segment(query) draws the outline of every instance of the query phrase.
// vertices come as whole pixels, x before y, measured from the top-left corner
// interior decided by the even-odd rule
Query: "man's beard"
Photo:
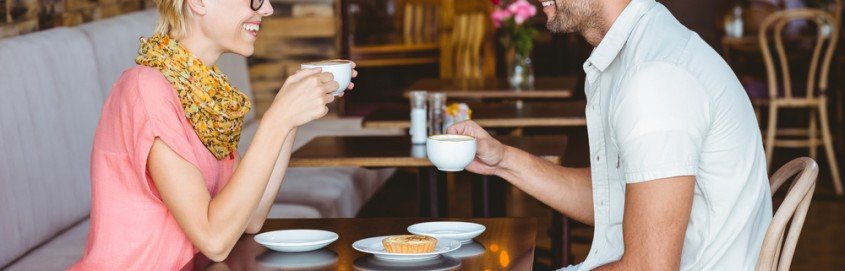
[[[554,17],[546,23],[547,29],[554,33],[569,33],[582,31],[585,26],[595,24],[596,20],[599,20],[598,16],[599,4],[591,0],[562,0],[566,4],[561,4],[557,1],[555,1],[556,11]]]

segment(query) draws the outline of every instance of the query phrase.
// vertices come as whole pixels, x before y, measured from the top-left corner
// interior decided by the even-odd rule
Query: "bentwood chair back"
[[[818,171],[818,165],[812,158],[802,157],[793,160],[782,167],[770,178],[771,189],[773,194],[789,180],[793,180],[783,201],[775,213],[764,239],[757,265],[756,271],[784,271],[789,270],[798,240],[802,229],[815,188]]]
[[[816,151],[819,146],[824,146],[837,195],[843,195],[843,189],[832,139],[828,114],[828,101],[827,97],[830,66],[839,36],[839,26],[833,14],[819,9],[793,9],[775,13],[766,18],[761,25],[758,37],[767,72],[768,98],[755,104],[769,106],[769,114],[765,142],[768,167],[771,167],[775,147],[808,148],[811,158],[816,159]],[[808,128],[778,128],[779,111],[786,108],[802,108],[810,110]],[[784,35],[785,28],[795,22],[805,23],[813,28],[797,37]],[[800,86],[793,84],[794,74],[806,79],[805,85]],[[796,56],[809,56],[808,65],[801,65],[802,62],[795,61]],[[796,48],[788,52],[786,43],[800,45]],[[804,49],[809,49],[805,54]],[[803,93],[799,91],[803,87]]]

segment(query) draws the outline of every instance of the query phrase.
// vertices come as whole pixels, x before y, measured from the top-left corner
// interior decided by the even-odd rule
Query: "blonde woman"
[[[223,261],[243,233],[254,233],[259,230],[280,187],[288,162],[297,127],[325,115],[334,97],[328,93],[339,87],[330,74],[315,70],[304,70],[288,78],[263,118],[251,144],[241,160],[236,149],[245,115],[250,109],[248,98],[230,85],[214,64],[223,53],[231,52],[246,56],[252,54],[262,18],[273,13],[271,5],[262,0],[157,0],[160,16],[155,35],[141,40],[137,66],[125,71],[113,88],[104,108],[95,136],[91,164],[93,199],[88,243],[83,257],[70,270],[175,270],[181,268],[199,251],[214,261]]]

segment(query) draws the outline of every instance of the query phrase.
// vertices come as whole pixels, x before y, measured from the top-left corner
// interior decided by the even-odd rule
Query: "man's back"
[[[597,208],[594,248],[583,267],[592,268],[623,253],[621,228],[625,185],[675,176],[694,175],[696,180],[691,214],[685,238],[681,261],[681,270],[725,270],[754,269],[762,240],[771,218],[771,204],[765,160],[759,129],[749,99],[733,73],[721,57],[694,33],[682,26],[662,5],[646,0],[635,0],[617,20],[602,42],[587,64],[588,119],[590,135],[594,182],[609,184],[593,192],[597,207],[609,201],[608,210],[603,213]],[[606,161],[598,160],[600,153],[607,157]],[[607,224],[603,225],[601,216],[606,216]]]

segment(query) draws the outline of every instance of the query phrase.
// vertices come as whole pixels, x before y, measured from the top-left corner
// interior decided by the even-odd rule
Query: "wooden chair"
[[[489,15],[492,11],[493,7],[489,0],[445,0],[443,7],[443,18],[444,22],[440,41],[441,45],[440,70],[441,78],[451,78],[459,80],[479,80],[495,77],[495,54],[493,25]]]
[[[779,169],[770,179],[772,195],[787,181],[795,177],[783,201],[777,210],[766,233],[756,267],[756,271],[770,271],[789,270],[799,236],[801,232],[815,188],[818,171],[818,166],[814,160],[805,156],[791,161]],[[788,233],[786,231],[788,222],[789,226]],[[783,238],[786,232],[786,239]]]
[[[388,44],[359,46],[351,45],[348,50],[349,58],[357,63],[358,67],[381,67],[435,64],[439,62],[439,55],[440,45],[438,39],[438,35],[442,22],[440,18],[442,12],[441,7],[443,0],[395,0],[398,12],[397,17],[402,25],[401,42]]]
[[[837,194],[842,195],[843,191],[830,131],[826,93],[828,89],[828,76],[830,64],[839,34],[835,19],[830,13],[813,9],[795,9],[775,13],[763,21],[759,33],[759,42],[766,67],[769,96],[765,101],[756,101],[755,104],[763,104],[769,106],[768,126],[765,135],[765,143],[767,159],[767,164],[770,168],[775,147],[809,148],[810,157],[816,159],[817,147],[824,145]],[[805,20],[816,24],[817,30],[813,38],[815,42],[810,59],[809,71],[806,81],[806,95],[794,95],[791,73],[790,60],[785,49],[783,30],[788,23],[797,20]],[[810,110],[809,128],[777,128],[779,110],[785,108],[805,108]],[[830,28],[829,35],[821,35],[826,24]],[[776,136],[807,137],[799,139],[783,139]],[[774,44],[777,55],[773,54],[769,44]],[[774,64],[776,57],[779,65]],[[821,131],[817,127],[820,123]]]

